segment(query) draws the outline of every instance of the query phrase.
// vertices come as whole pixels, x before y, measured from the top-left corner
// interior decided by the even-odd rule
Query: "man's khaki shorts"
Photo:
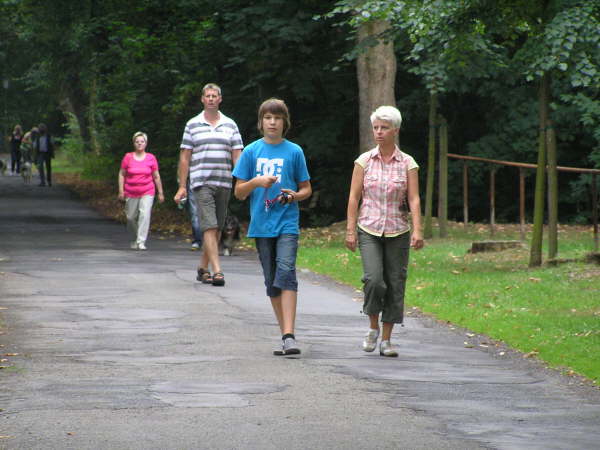
[[[227,210],[231,192],[231,188],[216,187],[218,186],[203,185],[193,190],[196,201],[199,223],[202,232],[212,229],[222,230],[227,214]]]

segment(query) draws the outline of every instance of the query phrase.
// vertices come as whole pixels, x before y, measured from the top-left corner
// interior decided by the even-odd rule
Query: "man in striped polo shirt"
[[[174,198],[176,203],[186,196],[186,185],[189,173],[191,187],[195,196],[200,222],[200,227],[203,233],[203,251],[198,269],[198,281],[216,286],[223,286],[225,282],[219,259],[218,248],[219,236],[225,221],[232,185],[232,170],[238,159],[243,148],[243,143],[236,123],[218,110],[222,99],[220,86],[212,83],[203,86],[201,100],[205,110],[187,122],[182,140],[178,172],[179,178],[179,188]],[[211,276],[209,265],[213,272]]]

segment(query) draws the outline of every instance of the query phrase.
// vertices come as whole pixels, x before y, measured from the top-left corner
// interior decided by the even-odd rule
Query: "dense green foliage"
[[[199,93],[202,84],[213,81],[223,86],[223,111],[237,121],[246,143],[256,138],[256,106],[268,96],[281,96],[290,106],[293,124],[289,137],[305,148],[315,190],[319,192],[318,206],[303,216],[313,225],[343,218],[352,162],[357,153],[357,85],[353,58],[362,49],[355,46],[354,31],[361,21],[382,18],[392,22],[391,35],[381,37],[393,40],[399,62],[396,87],[397,102],[403,114],[402,147],[425,168],[427,161],[427,116],[430,93],[438,93],[441,114],[449,121],[449,152],[535,163],[537,148],[537,83],[543,73],[551,74],[551,113],[557,129],[559,165],[600,168],[600,0],[411,0],[344,0],[337,2],[270,0],[255,3],[248,0],[136,0],[129,2],[86,0],[0,0],[0,76],[10,84],[3,92],[6,112],[3,123],[4,132],[18,121],[27,128],[46,120],[55,134],[66,134],[67,112],[76,119],[90,169],[98,176],[114,176],[120,156],[130,148],[130,135],[141,129],[150,135],[150,150],[158,155],[167,191],[174,189],[178,148],[185,121],[200,110]],[[577,175],[560,175],[560,220],[589,220],[588,179]],[[501,169],[498,175],[497,220],[516,220],[516,174],[512,169]],[[472,220],[487,218],[487,168],[473,163],[471,170]],[[459,164],[450,162],[449,216],[461,218]],[[531,206],[533,177],[528,177],[528,201]]]

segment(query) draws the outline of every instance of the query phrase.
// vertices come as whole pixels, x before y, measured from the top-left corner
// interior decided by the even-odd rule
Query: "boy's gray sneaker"
[[[365,336],[363,343],[363,350],[366,352],[373,352],[377,346],[377,342],[379,335],[379,329],[369,329],[369,330]]]
[[[273,351],[273,354],[277,356],[290,355],[294,355],[302,353],[297,345],[294,338],[288,337],[282,343],[281,349],[277,349]]]
[[[395,348],[388,339],[387,341],[381,341],[380,346],[380,354],[381,356],[392,357],[397,357],[398,353]]]
[[[301,352],[299,347],[298,347],[294,338],[288,337],[283,342],[283,354],[285,355],[300,354]]]

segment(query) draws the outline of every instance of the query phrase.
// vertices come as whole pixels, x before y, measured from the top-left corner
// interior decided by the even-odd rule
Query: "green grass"
[[[105,155],[100,156],[72,150],[63,146],[58,148],[55,153],[55,157],[52,162],[52,172],[59,174],[68,174],[66,175],[76,174],[81,175],[84,179],[100,181],[107,180],[116,180],[119,166],[115,167],[113,158]]]
[[[415,306],[425,313],[503,342],[527,354],[534,355],[556,368],[583,375],[596,383],[600,382],[600,266],[579,261],[532,269],[528,268],[529,252],[527,248],[490,253],[467,254],[473,241],[488,239],[488,229],[482,226],[472,225],[466,233],[460,224],[451,228],[449,239],[430,239],[422,251],[412,251],[406,297],[407,308]],[[315,229],[304,232],[299,250],[298,265],[323,274],[360,289],[362,271],[359,253],[352,253],[343,246],[343,226],[334,227],[325,232]],[[581,227],[561,227],[559,243],[560,258],[581,259],[593,249],[591,230]],[[495,239],[518,239],[516,228],[507,226],[497,232]]]
[[[448,239],[429,239],[424,250],[411,252],[406,299],[407,308],[417,307],[425,313],[503,342],[524,353],[536,356],[552,366],[568,372],[573,371],[600,384],[600,278],[600,266],[581,262],[574,262],[532,269],[527,268],[529,253],[527,248],[491,253],[467,254],[472,242],[489,239],[489,229],[483,225],[471,224],[466,231],[461,224],[451,224]],[[298,265],[360,289],[362,272],[360,254],[348,251],[343,244],[345,223],[338,223],[330,227],[303,230],[298,256]],[[582,260],[585,255],[593,250],[591,227],[559,227],[559,257]],[[70,173],[82,171],[85,165],[80,158],[77,165],[66,153],[58,152],[53,167],[57,172]],[[519,239],[518,227],[498,225],[495,239]],[[254,248],[253,240],[244,239],[240,246],[250,249]],[[529,233],[525,242],[531,239]]]
[[[63,149],[62,147],[58,147],[55,152],[55,157],[52,162],[52,172],[57,173],[74,174],[81,173],[83,169],[83,163],[82,161],[70,156],[68,152]]]

